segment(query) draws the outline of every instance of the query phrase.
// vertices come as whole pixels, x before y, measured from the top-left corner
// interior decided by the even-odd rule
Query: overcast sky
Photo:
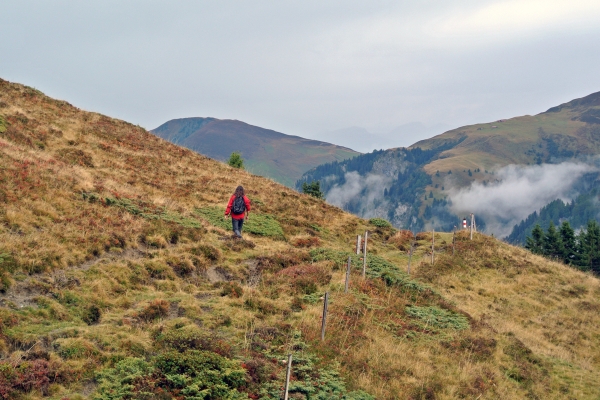
[[[539,112],[563,102],[600,90],[600,0],[506,0],[321,1],[162,1],[140,0],[117,1],[3,0],[0,15],[0,77],[32,86],[51,96],[66,100],[81,108],[120,118],[152,129],[173,118],[197,116],[236,119],[289,134],[318,139],[356,140],[358,150],[370,150],[368,142],[358,145],[357,133],[368,131],[374,135],[373,147],[404,146],[454,127]]]

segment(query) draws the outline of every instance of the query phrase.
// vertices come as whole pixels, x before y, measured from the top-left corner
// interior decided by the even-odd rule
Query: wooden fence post
[[[455,253],[455,235],[456,231],[454,229],[453,233],[452,246],[452,254],[454,257]]]
[[[413,252],[414,246],[414,242],[411,238],[411,245],[409,254],[408,265],[407,274],[410,275],[410,270],[411,260]]]
[[[291,372],[292,358],[292,354],[289,354],[288,357],[287,369],[284,396],[284,400],[288,400],[288,396],[289,384]]]
[[[348,292],[350,276],[351,268],[351,258],[349,255],[347,263],[346,279],[345,282],[345,293],[347,293]]]
[[[364,239],[363,258],[363,268],[362,275],[364,279],[366,276],[367,255],[367,247],[368,235],[368,231],[365,231]]]
[[[324,341],[325,337],[325,332],[326,322],[328,303],[328,292],[326,292],[324,297],[323,314],[322,319],[321,336],[321,340]]]
[[[357,255],[360,254],[361,250],[361,235],[357,235],[356,249],[356,253]]]
[[[435,242],[434,238],[435,234],[435,232],[433,228],[432,230],[432,249],[431,258],[431,262],[432,266],[434,264],[434,260]]]

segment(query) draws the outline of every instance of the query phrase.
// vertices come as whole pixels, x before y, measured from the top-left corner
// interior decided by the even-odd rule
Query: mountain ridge
[[[240,152],[246,163],[246,167],[250,172],[260,175],[269,177],[289,186],[307,170],[321,163],[349,158],[360,153],[351,149],[316,140],[290,135],[248,124],[242,121],[225,119],[192,117],[171,120],[165,123],[151,131],[160,137],[203,154],[221,161],[226,161],[232,152],[236,151]]]

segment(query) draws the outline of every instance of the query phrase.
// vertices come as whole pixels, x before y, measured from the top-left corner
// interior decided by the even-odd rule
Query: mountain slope
[[[51,99],[34,89],[0,80],[0,285],[0,397],[14,399],[180,398],[185,397],[280,399],[288,354],[293,354],[291,398],[363,399],[434,398],[597,398],[600,393],[600,344],[598,340],[600,282],[595,278],[482,235],[458,234],[452,251],[452,234],[436,232],[435,263],[430,267],[431,234],[418,234],[409,277],[406,271],[409,234],[369,222],[266,179],[230,167],[164,141],[134,125],[78,109],[65,102]],[[246,240],[233,240],[222,214],[230,193],[241,182],[246,188],[254,206],[244,231]],[[355,235],[369,229],[366,277],[362,277],[362,260],[352,251]],[[324,341],[320,338],[323,296],[326,291],[330,300]],[[352,262],[349,292],[344,292],[345,264],[349,256]],[[418,150],[408,156],[422,156]]]
[[[501,232],[510,230],[523,217],[558,197],[566,197],[567,191],[525,206],[531,207],[520,218],[493,215],[488,204],[502,201],[492,197],[508,188],[489,194],[489,199],[484,200],[483,195],[493,191],[484,188],[500,187],[503,179],[526,174],[522,170],[506,171],[502,167],[540,165],[539,171],[534,171],[529,175],[542,174],[544,166],[568,161],[591,165],[591,159],[600,153],[600,92],[552,108],[538,115],[517,117],[496,122],[460,127],[429,139],[420,141],[406,149],[399,148],[360,156],[353,160],[329,163],[307,172],[297,183],[297,188],[304,181],[319,180],[327,191],[326,196],[332,203],[363,217],[376,216],[386,218],[398,227],[422,229],[426,226],[442,229],[451,229],[466,215],[472,212],[478,215],[478,227],[483,228],[488,221]],[[407,163],[404,154],[419,150],[430,157],[414,163]],[[598,176],[596,164],[582,176],[579,180],[596,180]],[[456,196],[469,187],[474,187],[472,195]],[[586,186],[575,178],[570,177],[574,186]],[[406,168],[414,172],[411,177],[404,174]],[[473,201],[477,196],[482,198],[481,202]],[[352,191],[354,196],[342,196]],[[355,166],[361,165],[360,172]],[[565,182],[555,182],[566,186]],[[377,181],[378,185],[368,184]]]
[[[254,126],[235,120],[220,120],[213,118],[183,118],[169,121],[155,129],[151,131],[162,138],[210,157],[222,161],[226,161],[232,152],[237,151],[241,153],[245,161],[246,167],[250,172],[259,175],[269,177],[285,185],[290,186],[306,171],[317,165],[331,161],[347,159],[359,154],[353,150],[323,142],[301,138]]]
[[[573,100],[534,116],[524,116],[501,120],[491,123],[477,124],[458,128],[432,138],[415,143],[411,148],[419,147],[423,149],[435,148],[449,141],[455,141],[459,138],[465,138],[460,145],[441,153],[438,158],[427,165],[425,169],[430,175],[438,171],[474,169],[492,170],[510,164],[526,164],[555,163],[565,159],[589,155],[600,154],[600,91],[579,99]]]

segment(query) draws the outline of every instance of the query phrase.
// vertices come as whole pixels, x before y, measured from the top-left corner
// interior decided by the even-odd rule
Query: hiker
[[[234,193],[229,200],[225,213],[225,218],[231,214],[233,231],[236,238],[242,238],[241,233],[244,221],[248,218],[248,214],[250,210],[250,200],[245,195],[244,189],[241,185],[236,188]]]

